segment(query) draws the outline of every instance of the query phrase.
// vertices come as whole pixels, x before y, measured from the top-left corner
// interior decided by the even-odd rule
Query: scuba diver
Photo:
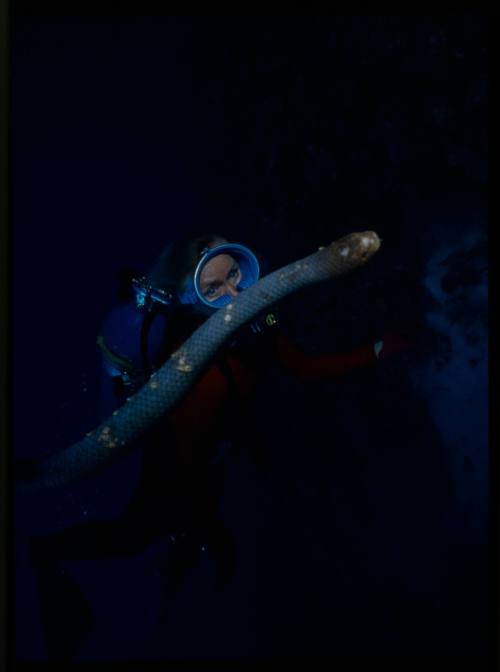
[[[64,561],[139,554],[158,539],[169,539],[169,548],[161,560],[166,604],[176,595],[190,571],[199,563],[204,550],[214,558],[216,588],[222,590],[233,578],[236,560],[235,543],[220,514],[219,502],[223,489],[228,446],[239,443],[250,425],[247,404],[261,373],[275,361],[305,381],[326,379],[375,363],[379,358],[406,348],[407,344],[396,339],[371,343],[348,353],[306,354],[282,333],[273,308],[238,330],[174,411],[141,437],[142,471],[139,482],[122,513],[115,520],[90,520],[48,536],[33,538],[29,553],[36,572],[39,588],[42,625],[49,659],[69,659],[76,655],[92,631],[94,622],[89,603],[64,568]],[[104,419],[140,389],[163,364],[205,320],[260,278],[259,262],[250,248],[213,233],[181,238],[168,245],[147,275],[132,277],[128,295],[107,316],[97,340],[103,356],[102,413]]]

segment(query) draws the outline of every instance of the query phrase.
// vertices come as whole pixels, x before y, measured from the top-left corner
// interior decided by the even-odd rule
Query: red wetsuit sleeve
[[[306,354],[280,332],[276,336],[276,350],[279,360],[284,367],[303,381],[316,381],[323,380],[333,377],[340,376],[353,370],[374,364],[377,360],[372,344],[358,348],[346,353]]]

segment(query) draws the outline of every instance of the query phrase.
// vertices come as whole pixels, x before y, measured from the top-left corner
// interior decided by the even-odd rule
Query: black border
[[[8,669],[10,662],[12,631],[9,615],[13,611],[8,608],[12,604],[7,571],[11,548],[8,543],[12,538],[10,496],[8,485],[10,446],[10,416],[9,409],[11,372],[10,368],[9,347],[11,339],[9,337],[9,309],[11,305],[8,279],[10,275],[10,216],[9,189],[10,173],[9,169],[10,153],[9,118],[10,86],[10,69],[9,8],[7,2],[0,3],[0,146],[2,150],[0,154],[0,350],[1,354],[0,369],[0,492],[0,548],[6,549],[7,553],[0,553],[0,665],[4,669]]]

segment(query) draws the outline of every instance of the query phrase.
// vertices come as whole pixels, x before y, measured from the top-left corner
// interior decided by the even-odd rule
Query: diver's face
[[[200,290],[206,300],[210,302],[215,300],[225,295],[232,297],[238,296],[237,287],[242,277],[240,268],[238,262],[231,256],[227,254],[221,254],[214,257],[207,262],[201,271],[199,284]]]

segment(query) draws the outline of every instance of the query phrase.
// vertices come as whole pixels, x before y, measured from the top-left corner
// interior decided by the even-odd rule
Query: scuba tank
[[[117,387],[129,395],[134,393],[149,379],[155,368],[155,364],[152,360],[152,353],[157,354],[163,349],[166,327],[172,316],[172,310],[176,304],[175,298],[172,293],[151,286],[143,276],[136,276],[130,281],[134,296],[127,304],[118,306],[111,311],[97,337],[97,343],[102,353],[105,368]]]

